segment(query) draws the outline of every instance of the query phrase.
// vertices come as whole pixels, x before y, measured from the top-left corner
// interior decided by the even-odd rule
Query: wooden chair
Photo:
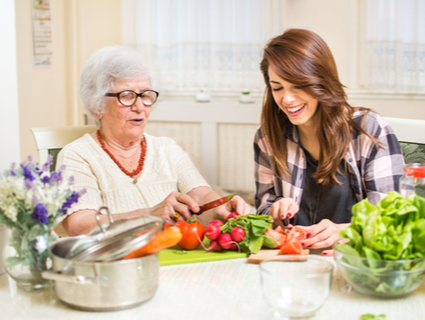
[[[86,125],[82,126],[53,127],[37,128],[30,128],[31,131],[34,137],[38,152],[38,162],[40,166],[47,162],[49,153],[53,158],[53,163],[50,168],[51,172],[55,170],[57,155],[64,146],[81,137],[86,133],[92,133],[98,129],[95,125]],[[61,223],[54,228],[54,230],[58,235],[60,237],[68,236]]]
[[[402,148],[403,155],[406,163],[425,163],[425,120],[409,119],[398,118],[384,117],[384,120],[391,126],[395,133],[399,141]]]
[[[30,128],[35,140],[38,152],[39,165],[43,165],[47,160],[49,154],[53,156],[53,163],[51,167],[51,171],[55,169],[56,161],[57,156],[59,152],[64,146],[77,139],[81,137],[86,133],[92,133],[98,129],[95,125],[85,125],[83,126],[77,126],[55,127],[34,128]]]

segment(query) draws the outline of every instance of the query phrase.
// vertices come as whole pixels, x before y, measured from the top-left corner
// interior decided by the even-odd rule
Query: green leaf
[[[425,257],[425,199],[415,194],[409,196],[405,199],[395,192],[389,192],[387,196],[374,206],[365,199],[353,206],[353,215],[350,226],[340,231],[339,235],[350,240],[348,243],[336,245],[337,250],[353,255],[344,256],[342,261],[362,269],[371,269],[372,272],[365,272],[361,270],[354,270],[347,274],[351,280],[362,283],[377,292],[394,294],[401,293],[424,280],[425,274],[421,273],[403,274],[397,278],[397,285],[395,286],[390,276],[393,271],[418,269],[425,266],[421,264],[416,264],[409,262],[397,265],[384,262],[381,260],[408,260]],[[365,257],[364,263],[354,256]]]
[[[255,254],[256,253],[260,250],[263,244],[263,236],[254,237],[252,236],[249,243],[249,248],[250,252]]]

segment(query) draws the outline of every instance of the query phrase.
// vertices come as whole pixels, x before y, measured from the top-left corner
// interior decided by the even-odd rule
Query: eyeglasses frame
[[[130,90],[125,90],[115,93],[106,93],[105,96],[110,97],[115,97],[118,99],[119,103],[123,105],[125,107],[132,107],[136,102],[138,97],[139,98],[142,100],[143,105],[148,106],[152,106],[157,100],[159,96],[159,92],[158,92],[154,90],[148,89],[149,90],[145,90],[139,93],[134,92],[136,91]],[[136,93],[136,97],[133,103],[134,104],[128,105],[122,103],[119,97],[120,94],[124,92],[129,92],[129,91],[134,93],[135,95]],[[151,91],[155,93],[156,93],[156,98],[155,102],[149,105],[145,104],[142,99],[142,94],[148,91]]]

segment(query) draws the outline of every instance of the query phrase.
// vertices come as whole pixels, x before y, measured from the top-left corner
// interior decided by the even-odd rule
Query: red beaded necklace
[[[142,171],[144,163],[146,151],[146,146],[145,139],[144,137],[141,141],[141,154],[139,160],[138,166],[134,171],[130,172],[123,167],[115,157],[106,147],[104,142],[102,141],[99,130],[97,130],[97,136],[100,144],[102,148],[110,157],[124,173],[128,176],[133,177],[137,175]]]

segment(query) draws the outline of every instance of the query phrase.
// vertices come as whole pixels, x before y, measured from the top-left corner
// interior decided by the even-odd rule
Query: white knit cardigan
[[[68,214],[79,210],[88,209],[98,210],[102,206],[107,206],[112,214],[129,212],[138,209],[151,207],[161,202],[173,191],[178,191],[182,193],[187,193],[196,187],[209,186],[191,160],[189,156],[174,140],[164,137],[155,137],[145,133],[147,150],[143,169],[137,183],[133,184],[133,179],[123,173],[115,163],[95,141],[88,133],[64,147],[58,155],[56,168],[65,165],[65,177],[74,176],[76,190],[86,189],[86,193],[68,210]]]

